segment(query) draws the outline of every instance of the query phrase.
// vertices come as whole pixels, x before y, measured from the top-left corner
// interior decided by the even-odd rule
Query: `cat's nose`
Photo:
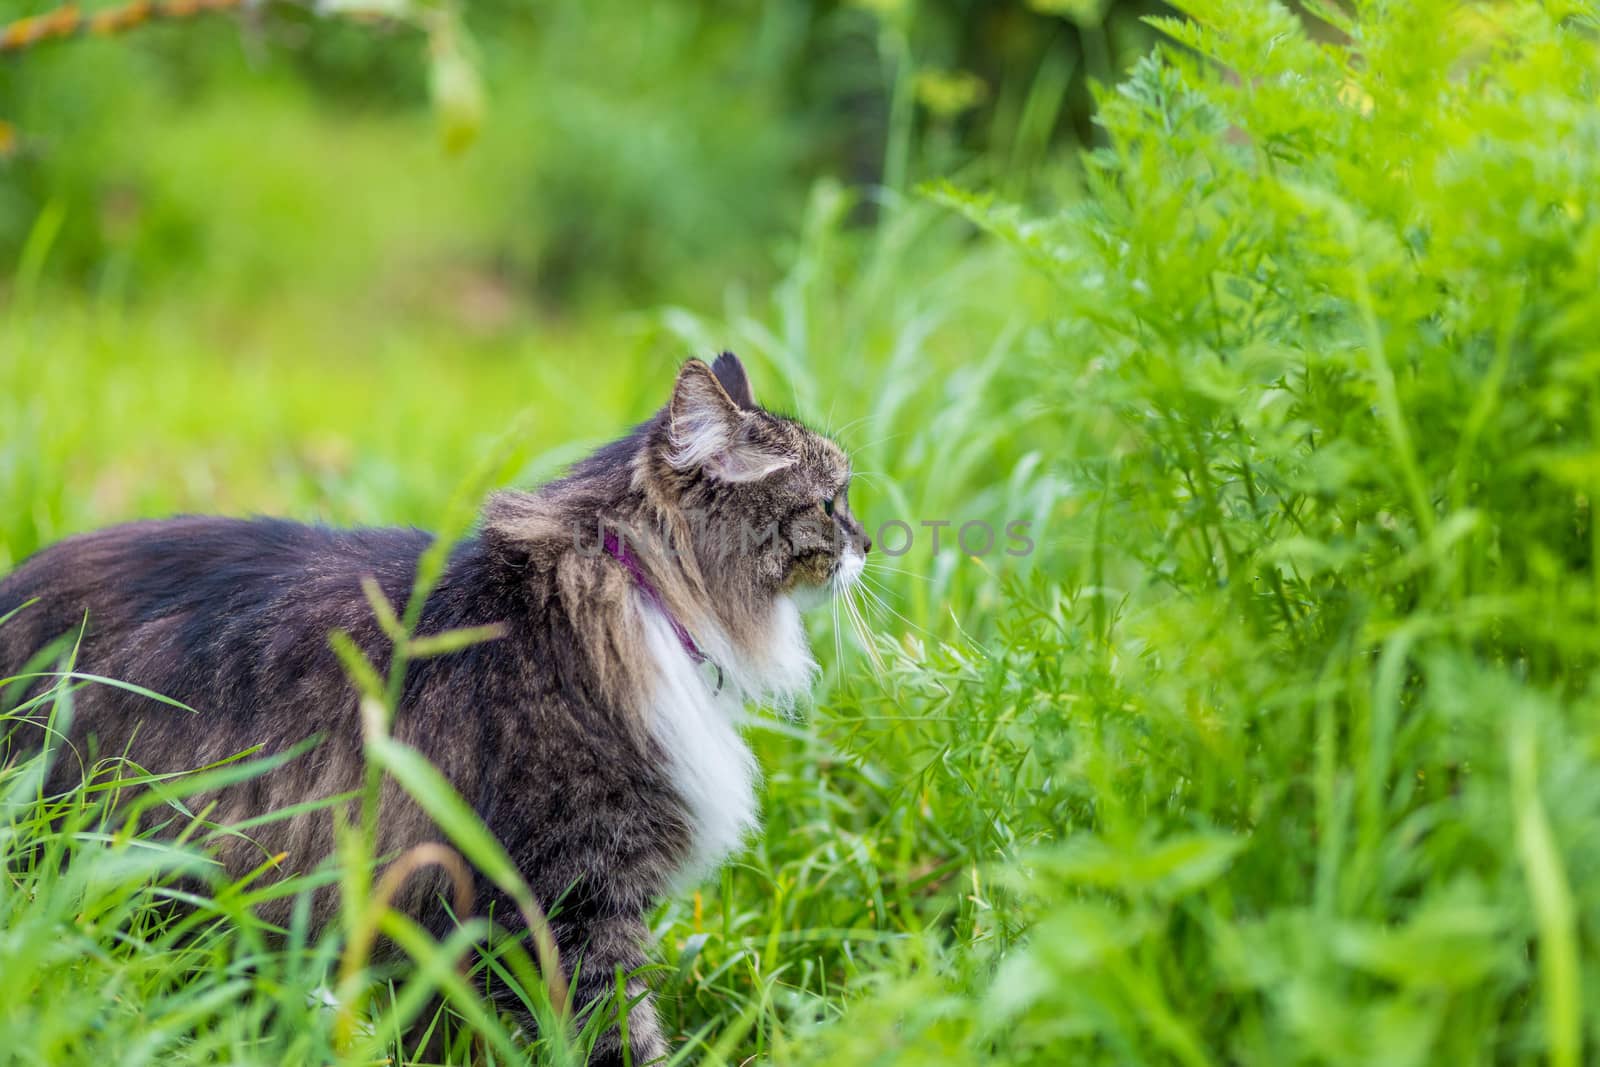
[[[862,549],[863,555],[871,551],[872,541],[870,537],[863,532],[862,537]]]

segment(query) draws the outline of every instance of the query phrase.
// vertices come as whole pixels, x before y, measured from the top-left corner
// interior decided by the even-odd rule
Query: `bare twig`
[[[209,13],[229,12],[260,4],[263,0],[130,0],[98,12],[86,13],[77,2],[65,4],[53,10],[0,25],[0,55],[21,52],[42,43],[79,36],[109,36],[157,21],[183,20]],[[395,19],[406,21],[407,7],[389,0],[375,0],[370,4],[343,2],[331,3],[308,0],[288,0],[311,8],[319,14],[340,16],[363,21]]]
[[[107,36],[134,28],[152,21],[190,18],[204,13],[227,11],[242,6],[244,0],[130,0],[130,2],[95,13],[86,13],[76,4],[67,4],[48,12],[18,20],[0,27],[0,54],[19,52],[44,42],[80,35]]]

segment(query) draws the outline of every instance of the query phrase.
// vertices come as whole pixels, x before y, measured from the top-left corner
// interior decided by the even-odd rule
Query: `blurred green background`
[[[851,201],[829,225],[858,245],[924,181],[951,176],[994,185],[1018,200],[1047,200],[1073,182],[1073,168],[1048,165],[1093,135],[1088,85],[1149,47],[1140,4],[798,1],[673,3],[483,0],[459,9],[393,4],[400,17],[329,14],[288,2],[144,25],[112,37],[50,41],[0,59],[0,119],[9,125],[0,162],[0,294],[9,307],[0,414],[10,430],[0,442],[0,498],[32,503],[0,519],[0,568],[60,535],[111,519],[185,509],[312,512],[339,520],[427,522],[469,453],[526,407],[536,412],[530,452],[603,435],[655,405],[675,361],[732,340],[720,327],[690,341],[664,307],[724,318],[763,300],[793,267],[814,190]],[[488,100],[480,125],[459,90],[429,88],[466,66]],[[466,151],[446,152],[440,125],[476,133]],[[32,2],[0,5],[0,19],[52,10]]]
[[[728,283],[770,275],[775,242],[792,232],[807,189],[820,177],[903,190],[919,179],[985,168],[1015,190],[1043,180],[1038,164],[1058,145],[1090,136],[1088,74],[1110,82],[1115,67],[1148,49],[1152,34],[1133,17],[1155,6],[1088,2],[830,2],[826,0],[637,4],[478,0],[459,10],[464,52],[490,88],[492,114],[471,154],[456,163],[431,162],[419,130],[428,120],[430,40],[415,20],[318,17],[308,5],[266,2],[243,13],[144,26],[113,40],[43,45],[0,66],[0,102],[22,138],[7,156],[0,248],[16,255],[44,206],[60,200],[70,211],[51,257],[56,272],[99,293],[152,292],[202,274],[244,286],[373,275],[375,259],[393,273],[449,266],[491,275],[525,306],[567,313],[583,297],[635,304],[716,297]],[[6,18],[49,9],[36,2],[7,5]],[[403,0],[397,7],[431,17],[433,7]]]

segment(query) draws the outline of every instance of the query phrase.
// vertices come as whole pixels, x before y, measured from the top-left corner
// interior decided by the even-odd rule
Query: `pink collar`
[[[664,616],[685,652],[696,665],[709,662],[709,658],[701,649],[681,621],[668,609],[659,592],[644,573],[637,560],[613,530],[607,529],[604,534],[603,545],[605,552],[622,565],[645,598]],[[723,680],[721,668],[717,667],[717,691],[721,691]]]

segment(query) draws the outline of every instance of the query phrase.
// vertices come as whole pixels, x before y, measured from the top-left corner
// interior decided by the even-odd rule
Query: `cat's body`
[[[693,362],[680,375],[671,403],[650,421],[535,494],[505,493],[491,499],[479,533],[456,548],[420,619],[419,635],[495,623],[502,637],[410,665],[392,731],[435,763],[506,847],[540,902],[561,902],[552,924],[566,969],[583,960],[573,1002],[581,1006],[613,989],[617,966],[628,972],[645,962],[643,913],[676,880],[719,862],[756,822],[756,764],[737,730],[744,699],[794,697],[813,671],[792,593],[852,578],[868,542],[842,502],[848,467],[831,442],[756,408],[737,362],[725,356],[713,371]],[[323,742],[287,765],[221,793],[211,819],[224,824],[359,787],[363,764],[358,696],[327,641],[332,630],[345,630],[381,671],[391,649],[360,586],[371,575],[391,602],[404,605],[429,535],[413,530],[334,531],[275,520],[185,518],[117,527],[71,539],[36,555],[0,582],[0,615],[38,597],[0,630],[0,678],[15,671],[39,647],[85,622],[76,669],[145,686],[197,709],[193,715],[116,687],[93,685],[77,691],[70,750],[58,755],[51,782],[62,787],[84,774],[79,761],[125,754],[150,771],[183,771],[259,745],[271,754],[318,734]],[[333,852],[332,820],[325,810],[258,826],[218,851],[235,877],[284,852],[286,870],[309,870]],[[385,786],[379,847],[387,855],[442,835],[400,790]],[[437,881],[413,879],[401,904],[438,934],[450,926]],[[643,1063],[666,1049],[647,998],[628,1019],[634,1062]],[[517,911],[481,878],[479,906],[504,921]],[[750,528],[777,534],[751,548]],[[617,1055],[615,1031],[599,1051]],[[14,732],[13,749],[37,742]],[[333,901],[317,899],[323,921]],[[628,532],[602,541],[602,528]]]

